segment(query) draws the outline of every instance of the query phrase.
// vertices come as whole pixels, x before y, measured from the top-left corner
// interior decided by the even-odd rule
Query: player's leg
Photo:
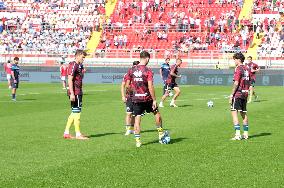
[[[243,120],[243,132],[244,130],[243,137],[244,139],[248,139],[248,130],[249,128],[248,123],[247,108],[246,109],[247,103],[247,99],[242,99],[241,102],[241,107],[242,109],[240,113]]]
[[[75,109],[73,110],[74,105],[76,107],[75,101],[71,101],[71,114],[69,116],[65,127],[64,136],[63,136],[65,139],[74,138],[70,133],[70,128],[72,125],[74,121],[74,117]]]
[[[125,120],[126,130],[125,134],[126,136],[133,133],[134,127],[135,118],[133,116],[133,104],[131,100],[129,99],[127,99],[126,104],[126,115]]]
[[[74,110],[74,122],[76,137],[76,139],[80,139],[82,140],[89,139],[89,138],[81,134],[80,127],[80,120],[82,104],[82,95],[77,95],[75,96],[76,98],[75,102],[77,103],[75,108],[73,108]]]
[[[164,84],[164,86],[163,90],[164,88],[163,95],[159,104],[159,107],[164,107],[163,103],[165,100],[169,95],[169,88],[168,84]]]
[[[18,80],[15,84],[15,82],[12,83],[12,100],[15,101],[16,101],[16,93],[18,86]]]
[[[175,91],[175,95],[173,97],[171,101],[170,106],[174,107],[178,107],[176,104],[176,100],[180,94],[181,92],[178,86],[176,86],[172,89]]]
[[[231,139],[233,140],[241,140],[240,127],[239,121],[238,118],[238,110],[241,110],[240,106],[239,99],[234,98],[231,100],[233,100],[231,104],[231,113],[234,127],[235,133],[235,137]]]
[[[161,144],[161,138],[163,137],[164,131],[162,124],[162,119],[161,115],[159,111],[155,111],[153,112],[155,117],[156,128],[158,132],[159,143],[160,142]]]
[[[248,117],[246,112],[242,112],[239,114],[241,114],[243,121],[243,132],[244,130],[243,137],[244,139],[248,139],[248,132],[249,128],[248,123]]]
[[[142,145],[141,138],[141,134],[140,136],[141,130],[141,116],[143,115],[145,106],[143,103],[134,103],[133,106],[133,114],[135,118],[134,129],[134,135],[136,143],[136,147],[140,147]]]
[[[66,89],[66,77],[64,76],[61,77],[63,89]]]
[[[126,136],[130,134],[131,134],[131,128],[133,124],[131,123],[133,123],[132,120],[132,112],[126,112],[125,121],[125,128],[126,130],[125,134]]]
[[[251,103],[253,94],[254,92],[253,86],[250,86],[249,89],[249,98],[248,103]]]
[[[141,130],[140,126],[141,122],[141,115],[136,115],[138,116],[135,116],[134,133],[136,143],[136,147],[140,147],[142,145],[141,138],[141,134],[140,136]]]
[[[7,74],[7,78],[8,88],[11,89],[12,88],[11,83],[11,75],[9,74]]]

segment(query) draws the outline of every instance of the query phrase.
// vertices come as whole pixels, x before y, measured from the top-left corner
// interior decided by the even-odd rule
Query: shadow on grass
[[[186,139],[189,139],[187,138],[174,138],[173,140],[172,138],[169,144],[175,144],[181,142]],[[159,142],[158,138],[157,140],[152,141],[144,144],[143,145],[158,144]]]
[[[153,132],[157,132],[157,130],[144,130],[146,131],[141,131],[141,133]]]
[[[260,102],[265,102],[269,100],[264,99],[262,100],[257,100],[253,102],[259,103]]]
[[[26,99],[21,99],[24,101],[33,101],[38,100],[33,98],[28,98]]]
[[[184,108],[188,107],[192,107],[193,105],[186,104],[184,105],[179,105],[178,107]]]
[[[86,137],[92,138],[97,137],[101,137],[111,135],[120,134],[122,133],[103,133],[101,134],[89,135]]]
[[[269,136],[273,134],[269,133],[260,133],[258,134],[257,134],[249,136],[249,139],[260,137],[265,136]]]

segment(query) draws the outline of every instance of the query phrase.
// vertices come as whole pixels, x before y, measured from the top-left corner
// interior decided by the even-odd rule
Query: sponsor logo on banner
[[[121,74],[115,74],[108,73],[104,74],[101,74],[102,83],[121,83],[124,74],[120,73]]]
[[[222,85],[223,83],[223,78],[217,76],[213,76],[207,75],[209,76],[199,76],[198,79],[198,84],[203,85]]]
[[[229,75],[231,76],[228,76],[228,80],[227,85],[232,85],[233,83],[233,76]]]
[[[270,77],[268,76],[263,76],[262,81],[263,85],[267,86],[268,85],[270,84]]]
[[[180,82],[180,84],[187,84],[187,76],[186,75],[182,75]]]

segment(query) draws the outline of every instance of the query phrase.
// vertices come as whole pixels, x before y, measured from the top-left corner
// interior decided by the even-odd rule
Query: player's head
[[[62,65],[65,63],[62,61],[59,63]]]
[[[252,62],[252,56],[248,56],[247,59],[249,63]]]
[[[166,58],[165,61],[168,65],[170,61],[170,58]]]
[[[10,61],[9,59],[7,62],[8,64],[12,62]]]
[[[17,64],[19,63],[19,57],[15,57],[14,59],[14,63]]]
[[[150,59],[150,55],[149,52],[145,51],[141,51],[143,52],[140,52],[140,64],[142,64],[147,65]]]
[[[75,56],[76,62],[81,64],[81,62],[82,64],[84,60],[87,55],[87,53],[83,50],[77,49],[79,50],[76,50]]]
[[[137,61],[134,61],[133,64],[133,66],[135,66],[139,64],[141,62]]]
[[[177,60],[176,58],[176,65],[179,66],[182,64],[182,59],[178,58]]]
[[[235,64],[236,66],[240,64],[244,64],[243,63],[245,59],[245,57],[241,52],[237,52],[239,53],[235,53],[233,56],[233,60],[234,58]]]

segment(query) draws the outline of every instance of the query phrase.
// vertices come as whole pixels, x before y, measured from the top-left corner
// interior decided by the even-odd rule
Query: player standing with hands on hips
[[[244,55],[241,53],[237,53],[233,55],[233,57],[236,67],[234,73],[234,79],[232,91],[230,97],[229,103],[231,104],[231,113],[233,121],[235,132],[235,136],[231,139],[234,140],[241,140],[242,138],[246,139],[248,139],[248,125],[247,104],[247,99],[249,91],[250,85],[250,76],[249,71],[247,67],[243,65],[243,63],[245,59]],[[242,137],[240,131],[240,126],[238,118],[238,112],[240,112],[240,114],[243,120],[243,132],[244,130],[243,137]]]

